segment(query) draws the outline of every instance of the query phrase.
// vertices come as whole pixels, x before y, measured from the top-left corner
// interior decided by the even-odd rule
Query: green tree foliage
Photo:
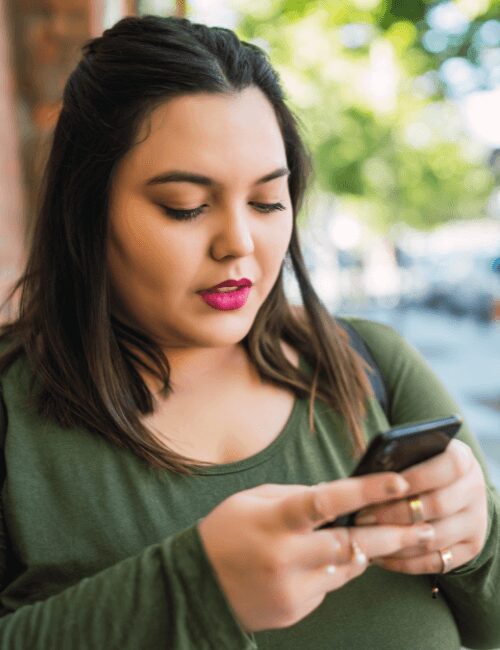
[[[237,32],[242,39],[254,42],[267,50],[283,81],[290,105],[303,125],[304,135],[314,156],[317,189],[332,193],[353,211],[381,230],[403,221],[414,227],[428,229],[451,219],[477,217],[484,213],[486,203],[493,186],[493,176],[487,165],[488,152],[478,148],[464,132],[452,89],[446,86],[442,65],[452,59],[477,70],[482,63],[485,48],[499,48],[491,34],[500,29],[500,0],[455,0],[466,21],[440,33],[429,17],[437,5],[453,4],[426,0],[336,0],[332,3],[319,0],[254,0],[250,3],[232,0],[231,4],[239,13]],[[481,28],[489,23],[489,41],[485,43],[480,40]],[[482,88],[488,86],[487,75],[483,74]]]

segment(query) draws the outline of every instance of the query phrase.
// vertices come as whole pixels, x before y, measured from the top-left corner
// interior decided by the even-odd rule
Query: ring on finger
[[[450,569],[453,562],[453,554],[449,548],[447,548],[438,550],[442,563],[442,567],[441,572],[442,574],[447,573]]]
[[[411,520],[413,524],[419,522],[424,521],[423,506],[421,500],[419,496],[408,499],[408,503],[410,508]]]
[[[351,539],[350,543],[351,551],[351,561],[361,566],[367,564],[368,560],[366,555],[359,545],[356,541]]]
[[[328,564],[325,569],[328,574],[332,575],[336,573],[336,565],[334,564]],[[341,547],[340,542],[336,539],[334,537],[334,543],[336,556]]]

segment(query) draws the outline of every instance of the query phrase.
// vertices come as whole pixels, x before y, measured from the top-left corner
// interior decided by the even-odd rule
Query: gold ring
[[[351,561],[361,566],[367,564],[368,560],[366,555],[356,541],[352,540],[350,541],[351,551]]]
[[[410,507],[411,513],[411,517],[412,523],[416,523],[424,521],[423,509],[422,504],[420,497],[414,497],[407,500]]]
[[[442,568],[441,573],[445,573],[450,570],[450,567],[453,561],[453,557],[452,553],[450,549],[443,549],[438,551],[440,555],[442,562]]]

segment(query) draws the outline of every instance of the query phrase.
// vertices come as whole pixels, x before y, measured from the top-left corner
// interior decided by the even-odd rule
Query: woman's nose
[[[221,259],[228,256],[237,257],[244,257],[254,252],[254,245],[249,216],[245,214],[245,209],[242,210],[228,210],[224,213],[221,213],[220,218],[217,222],[217,229],[213,237],[211,249],[212,255],[215,259]]]

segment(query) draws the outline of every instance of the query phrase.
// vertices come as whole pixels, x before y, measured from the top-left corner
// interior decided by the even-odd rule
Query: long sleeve
[[[479,555],[468,563],[439,578],[440,587],[452,611],[464,645],[471,648],[491,648],[500,646],[500,498],[490,479],[485,461],[477,440],[465,422],[456,437],[469,445],[482,467],[487,484],[489,521],[485,545]],[[454,413],[460,413],[460,409],[418,351],[391,327],[352,317],[349,321],[365,339],[384,376],[390,396],[390,419],[393,424],[436,418]]]
[[[78,557],[80,536],[85,534],[85,528],[79,530],[79,524],[86,516],[77,501],[73,501],[66,518],[61,521],[54,520],[54,506],[47,498],[39,510],[29,493],[29,486],[37,472],[34,464],[28,461],[29,475],[25,472],[26,457],[20,462],[25,480],[16,482],[5,480],[11,471],[15,476],[17,463],[12,460],[12,467],[6,466],[4,453],[6,433],[18,441],[16,435],[22,428],[17,421],[11,392],[10,425],[2,387],[0,383],[0,609],[0,648],[7,650],[185,650],[253,650],[257,648],[254,635],[246,633],[240,626],[219,586],[200,537],[198,527],[199,520],[167,536],[158,535],[159,543],[145,544],[140,553],[132,554],[86,576],[48,596],[46,591],[39,596],[30,590],[10,595],[9,585],[17,572],[25,569],[22,562],[23,547],[13,548],[8,529],[3,494],[11,501],[11,524],[19,535],[20,525],[30,531],[27,537],[32,553],[36,553],[36,527],[34,513],[38,511],[57,548],[63,548],[69,532],[61,530],[62,521],[73,529],[74,557]],[[85,470],[82,482],[78,483],[78,472],[74,472],[71,483],[58,483],[57,472],[42,473],[55,488],[61,508],[71,489],[77,495],[84,495],[86,487],[90,490],[87,502],[94,503],[92,514],[99,512],[95,496],[106,489],[89,472],[91,458],[102,458],[102,467],[98,472],[99,478],[110,476],[114,449],[106,446],[98,451],[88,449],[85,435],[68,456],[80,455]],[[40,562],[32,581],[42,584],[57,583],[59,569]],[[123,482],[118,480],[108,492],[116,495],[115,508],[125,499]],[[21,501],[13,485],[26,486],[26,501]],[[115,546],[120,550],[120,533],[113,533],[113,523],[108,519],[110,535],[116,539]],[[26,431],[32,431],[36,440],[37,420],[34,424],[24,427]],[[42,490],[43,481],[31,484],[37,495]],[[56,461],[58,470],[68,463],[64,456]],[[133,508],[129,499],[127,505],[130,513],[139,511],[141,506]],[[54,448],[43,447],[52,459]],[[12,499],[18,503],[12,518]],[[42,455],[40,448],[33,456],[39,460]],[[18,442],[14,447],[21,452],[22,444]],[[26,416],[27,410],[21,406],[21,413]],[[102,552],[96,544],[95,554]],[[142,482],[138,479],[136,491]],[[86,451],[90,456],[83,460]]]
[[[197,523],[187,529],[145,549],[139,554],[119,562],[45,600],[26,605],[0,619],[0,647],[11,650],[78,650],[82,649],[159,650],[254,650],[256,646],[253,635],[246,634],[238,624],[216,582],[198,533]],[[4,576],[6,553],[4,531],[1,532],[1,571]]]

